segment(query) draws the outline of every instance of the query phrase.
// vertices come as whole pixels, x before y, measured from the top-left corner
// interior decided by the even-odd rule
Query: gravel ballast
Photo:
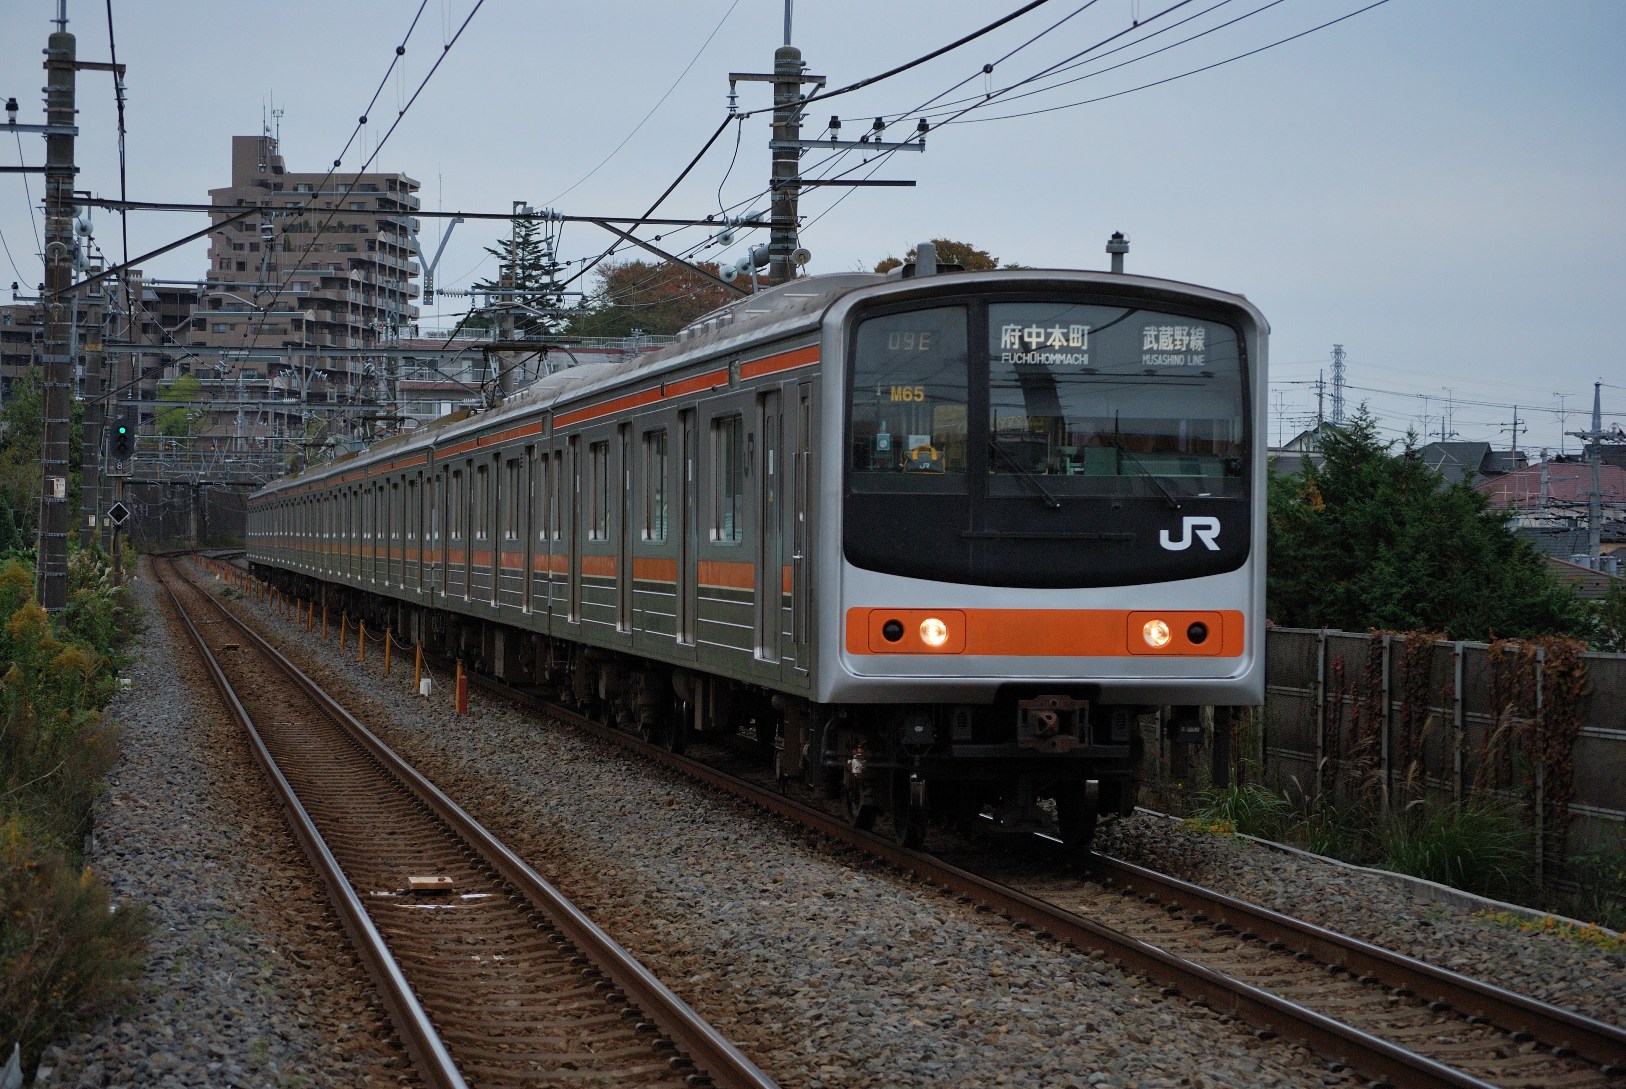
[[[1014,929],[722,797],[564,728],[536,722],[474,694],[470,715],[454,715],[444,683],[427,700],[411,694],[410,668],[385,680],[374,648],[366,660],[244,604],[314,677],[345,695],[358,715],[573,899],[786,1087],[1021,1085],[1066,1087],[1309,1086],[1353,1083],[1318,1057],[1280,1041],[1261,1042],[1243,1025],[1175,998],[1101,960]],[[113,712],[126,726],[126,755],[99,818],[93,862],[123,897],[146,901],[183,954],[156,952],[139,1012],[72,1043],[57,1065],[60,1083],[78,1085],[352,1085],[402,1076],[354,965],[301,966],[284,946],[289,915],[333,925],[318,892],[264,872],[263,845],[298,858],[268,801],[249,806],[214,795],[222,760],[246,763],[180,706],[162,625],[152,622],[130,689]],[[1424,903],[1402,884],[1144,815],[1103,830],[1103,845],[1128,858],[1598,1016],[1615,1016],[1626,996],[1621,959],[1551,935],[1515,933],[1472,918],[1468,908]],[[194,1066],[159,1078],[127,1075],[156,1039],[200,1040],[202,1051],[167,1048]],[[178,847],[177,836],[202,836],[215,857]],[[285,898],[303,894],[309,903],[286,905],[267,895],[268,880]],[[344,1013],[352,1026],[348,1048],[333,1041]],[[215,1000],[194,1000],[208,985],[226,988]]]

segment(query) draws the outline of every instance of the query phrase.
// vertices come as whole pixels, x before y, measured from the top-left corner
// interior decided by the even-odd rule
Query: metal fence
[[[1571,659],[1561,650],[1532,645],[1438,641],[1406,636],[1272,628],[1267,639],[1267,692],[1260,751],[1270,781],[1310,794],[1373,802],[1382,813],[1418,798],[1461,803],[1478,791],[1518,800],[1530,815],[1542,869],[1597,848],[1620,848],[1626,832],[1626,654],[1582,653]]]

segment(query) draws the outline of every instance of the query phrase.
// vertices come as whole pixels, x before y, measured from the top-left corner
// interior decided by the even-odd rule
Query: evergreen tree
[[[1269,499],[1269,616],[1284,626],[1436,631],[1460,639],[1586,633],[1587,617],[1571,590],[1553,580],[1535,549],[1512,533],[1501,514],[1489,509],[1487,499],[1467,483],[1446,484],[1443,475],[1427,467],[1410,439],[1398,455],[1377,438],[1376,422],[1363,408],[1344,430],[1329,430],[1323,441],[1324,465],[1271,480]]]
[[[511,235],[494,247],[486,247],[484,252],[498,259],[498,277],[494,280],[483,280],[474,285],[474,291],[499,291],[505,294],[490,297],[489,305],[472,312],[464,325],[479,328],[499,327],[503,315],[511,315],[516,335],[523,337],[541,336],[559,330],[564,319],[535,312],[559,310],[561,301],[555,278],[559,268],[551,239],[544,236],[542,224],[534,219],[522,218],[515,221]]]

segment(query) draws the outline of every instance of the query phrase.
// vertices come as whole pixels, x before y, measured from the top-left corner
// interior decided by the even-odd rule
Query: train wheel
[[[1070,853],[1081,856],[1088,851],[1096,829],[1100,803],[1098,782],[1093,779],[1078,783],[1069,783],[1059,789],[1056,795],[1057,820],[1062,841]]]
[[[893,774],[891,806],[894,840],[900,845],[910,849],[918,849],[923,845],[926,833],[927,811],[925,801],[925,783],[912,779],[908,772],[900,771]]]

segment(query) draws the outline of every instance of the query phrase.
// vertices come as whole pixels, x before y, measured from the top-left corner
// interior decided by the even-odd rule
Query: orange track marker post
[[[417,693],[421,692],[423,650],[420,642],[415,648],[414,678],[413,681],[413,692]]]
[[[384,657],[384,676],[388,677],[390,673],[391,661],[392,637],[392,630],[386,629]]]
[[[347,625],[347,615],[341,612],[341,619],[339,643],[339,651],[344,650]]]
[[[366,642],[365,621],[363,619],[358,621],[358,647],[359,649],[358,662],[365,662],[365,646]]]
[[[468,706],[467,678],[463,670],[463,665],[460,659],[457,663],[454,689],[455,695],[455,709],[458,714],[467,714]]]

